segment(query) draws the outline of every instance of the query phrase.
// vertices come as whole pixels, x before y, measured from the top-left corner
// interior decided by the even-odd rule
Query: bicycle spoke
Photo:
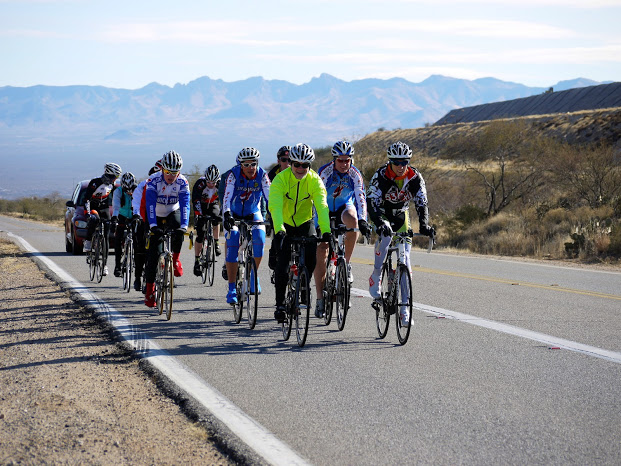
[[[258,284],[259,282],[256,268],[256,264],[253,257],[250,257],[247,262],[245,267],[246,271],[245,273],[246,277],[246,295],[241,297],[245,302],[247,311],[248,323],[250,329],[254,329],[256,324],[258,307]]]
[[[379,338],[383,338],[386,336],[389,325],[390,313],[390,305],[391,307],[389,292],[390,285],[389,281],[389,267],[385,263],[382,269],[380,291],[381,297],[380,302],[375,302],[376,322]]]

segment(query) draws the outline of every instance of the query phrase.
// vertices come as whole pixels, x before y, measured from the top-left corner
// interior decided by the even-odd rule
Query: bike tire
[[[411,323],[413,311],[412,306],[412,289],[411,276],[408,269],[405,265],[400,265],[398,268],[398,274],[395,278],[397,281],[397,285],[394,290],[396,294],[395,298],[396,304],[395,320],[399,344],[404,345],[408,340],[411,328]],[[407,325],[402,325],[400,317],[400,312],[402,308],[406,309],[408,313]]]
[[[199,258],[199,262],[201,269],[201,279],[203,284],[205,284],[207,280],[208,274],[208,266],[209,268],[208,259],[208,254],[209,240],[206,238],[201,249]]]
[[[294,275],[290,270],[286,291],[287,292],[285,300],[286,312],[287,313],[285,321],[281,324],[282,328],[283,340],[286,341],[290,338],[291,331],[293,324],[293,313],[295,286],[293,281],[294,279]]]
[[[93,240],[91,242],[91,250],[88,254],[89,271],[90,281],[94,281],[96,273],[95,248],[94,250],[93,246]],[[95,236],[92,238],[95,239]]]
[[[210,239],[209,247],[207,253],[207,269],[208,269],[207,273],[209,284],[209,286],[213,286],[215,275],[215,267],[216,261],[215,256],[216,258],[215,251],[215,239]]]
[[[258,276],[255,259],[251,256],[247,261],[245,269],[246,281],[249,287],[246,291],[246,295],[241,298],[245,300],[248,321],[248,325],[251,330],[255,327],[257,319],[259,294],[258,289]]]
[[[243,298],[244,278],[245,267],[243,262],[239,262],[238,267],[236,281],[237,296],[238,300],[237,304],[233,305],[234,319],[235,323],[239,324],[242,318],[243,312],[243,306],[244,302]]]
[[[337,262],[335,278],[335,302],[336,318],[339,331],[344,329],[346,319],[349,305],[350,289],[350,284],[348,279],[347,266],[344,259],[340,258]]]
[[[380,287],[381,301],[381,305],[375,308],[376,314],[376,324],[379,338],[382,339],[386,336],[388,330],[390,319],[390,306],[393,305],[389,302],[391,298],[390,295],[389,270],[388,265],[384,264],[382,268]]]
[[[123,245],[123,249],[121,261],[121,266],[122,278],[123,290],[127,290],[129,281],[127,276],[128,270],[128,256],[129,242],[126,236],[125,240],[125,244]]]
[[[134,273],[135,269],[134,256],[134,250],[133,241],[129,239],[128,253],[126,265],[127,269],[127,292],[129,293],[132,287],[132,277]]]
[[[103,270],[105,265],[104,260],[104,254],[105,252],[103,248],[103,239],[98,235],[97,241],[95,245],[96,250],[95,254],[96,272],[96,278],[98,283],[101,283],[103,276]]]
[[[167,320],[171,320],[173,307],[173,301],[174,279],[174,271],[172,257],[167,257],[167,263],[165,269],[166,280],[164,293],[165,297],[164,305],[166,310],[166,314]]]
[[[330,269],[331,265],[331,258],[329,254],[326,263],[326,277],[324,287],[324,322],[326,326],[330,324],[332,319],[334,304],[335,283],[335,279],[332,278]]]
[[[296,334],[299,348],[304,346],[307,338],[309,322],[309,318],[311,303],[310,283],[308,273],[306,267],[304,267],[298,271],[298,278],[296,283],[294,316],[296,323]]]
[[[156,281],[156,299],[157,307],[159,315],[163,315],[164,305],[164,297],[163,297],[165,281],[165,255],[161,254],[158,259]]]

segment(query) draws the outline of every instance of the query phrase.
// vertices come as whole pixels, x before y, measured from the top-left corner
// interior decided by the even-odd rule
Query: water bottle
[[[336,267],[336,258],[337,257],[333,256],[330,261],[329,269],[330,271],[330,276],[333,281],[335,277]]]
[[[296,264],[292,264],[290,268],[291,272],[293,272],[294,276],[298,277],[298,268]]]

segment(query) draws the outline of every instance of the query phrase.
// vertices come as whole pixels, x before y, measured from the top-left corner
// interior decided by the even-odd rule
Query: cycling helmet
[[[293,146],[290,152],[290,157],[291,161],[302,163],[311,163],[315,158],[315,154],[312,148],[307,145],[302,143],[299,143]]]
[[[389,146],[387,153],[389,159],[410,159],[412,156],[412,151],[406,143],[399,141]]]
[[[205,178],[208,182],[217,182],[220,178],[220,174],[219,170],[216,166],[212,164],[206,169],[204,174]]]
[[[256,161],[260,158],[260,154],[258,150],[252,147],[246,147],[239,152],[237,156],[237,164],[245,161]]]
[[[355,150],[351,143],[347,141],[337,141],[334,145],[331,152],[333,157],[346,156],[353,157]]]
[[[136,179],[134,175],[130,172],[125,172],[127,173],[124,173],[121,179],[121,185],[123,189],[127,190],[131,190],[135,188],[136,186]]]
[[[164,155],[161,160],[161,165],[163,169],[173,172],[178,172],[181,170],[183,163],[182,159],[180,155],[174,151],[170,151]]]
[[[286,146],[282,146],[278,151],[277,154],[277,158],[279,159],[284,156],[290,156],[291,146],[287,145]]]
[[[121,167],[118,164],[114,163],[106,163],[104,167],[104,174],[109,176],[112,177],[117,178],[121,175],[122,171]]]

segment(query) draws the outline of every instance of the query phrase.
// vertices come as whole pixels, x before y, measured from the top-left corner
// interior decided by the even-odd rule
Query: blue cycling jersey
[[[258,167],[256,175],[254,179],[249,179],[244,176],[241,171],[241,166],[238,165],[232,168],[226,180],[226,185],[223,200],[223,213],[229,211],[239,217],[247,217],[261,212],[260,205],[262,195],[267,203],[269,195],[270,182],[266,172],[262,168]]]
[[[355,206],[357,213],[358,219],[367,220],[367,205],[363,179],[361,173],[353,164],[346,173],[342,173],[334,168],[334,162],[330,162],[319,169],[318,173],[325,185],[327,192],[327,201],[330,212],[335,212],[343,206]]]

